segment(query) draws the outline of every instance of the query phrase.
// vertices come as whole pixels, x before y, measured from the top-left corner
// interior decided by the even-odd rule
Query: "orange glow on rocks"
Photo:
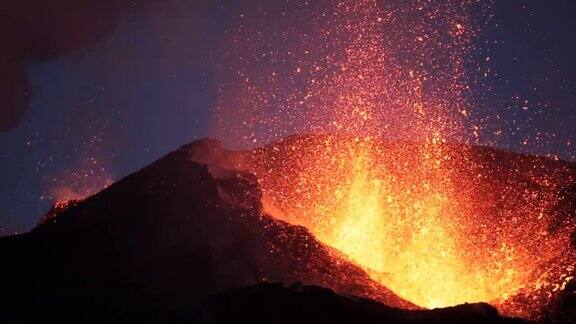
[[[102,190],[112,184],[114,180],[99,161],[92,157],[85,160],[81,167],[77,169],[66,170],[56,176],[46,180],[49,187],[47,191],[48,198],[56,205],[60,204],[65,205],[67,201],[81,200],[94,194]]]
[[[549,160],[526,157],[500,160],[490,149],[457,144],[475,142],[483,128],[472,122],[475,110],[466,103],[467,84],[463,64],[472,47],[470,41],[477,31],[468,15],[472,8],[486,10],[478,1],[427,1],[383,2],[367,0],[328,1],[332,6],[315,8],[308,4],[296,7],[302,14],[300,30],[284,25],[281,17],[277,21],[282,30],[259,28],[258,17],[266,12],[247,13],[254,25],[244,21],[230,34],[231,50],[223,57],[233,59],[236,79],[223,81],[218,109],[220,135],[234,142],[251,145],[286,138],[254,151],[242,163],[260,179],[265,210],[275,217],[308,228],[320,241],[341,251],[377,281],[405,299],[423,307],[439,307],[471,302],[490,302],[507,314],[532,317],[566,279],[573,254],[568,241],[573,224],[552,230],[555,217],[553,210],[560,198],[558,192],[574,181],[574,169],[558,161],[554,174],[542,173]],[[270,39],[285,40],[287,49],[271,50]],[[288,136],[307,133],[328,135]],[[296,14],[282,12],[282,17]]]
[[[429,143],[422,144],[402,142],[397,143],[336,136],[304,136],[291,138],[253,152],[247,166],[258,176],[264,194],[263,201],[266,212],[289,223],[305,226],[321,241],[340,250],[369,274],[374,279],[400,296],[418,305],[429,308],[449,306],[469,302],[490,302],[509,315],[535,316],[544,301],[540,294],[551,293],[570,263],[569,229],[551,233],[552,209],[556,202],[557,187],[566,186],[576,173],[566,167],[554,175],[521,175],[528,168],[547,162],[534,160],[532,165],[526,161],[512,161],[510,166],[501,165],[503,161],[484,161],[460,147]],[[500,172],[509,175],[508,183],[504,184],[489,178],[501,176]],[[550,187],[536,185],[537,181],[555,181]],[[502,169],[483,169],[493,163]],[[515,171],[506,168],[520,168]]]

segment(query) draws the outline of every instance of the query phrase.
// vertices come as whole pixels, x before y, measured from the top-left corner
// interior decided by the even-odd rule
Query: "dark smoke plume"
[[[31,97],[31,90],[26,74],[26,66],[28,62],[46,60],[75,54],[87,49],[92,44],[102,38],[115,27],[121,19],[131,16],[139,15],[153,10],[155,1],[149,0],[136,1],[132,0],[4,0],[0,8],[0,131],[4,131],[17,125],[24,115]]]

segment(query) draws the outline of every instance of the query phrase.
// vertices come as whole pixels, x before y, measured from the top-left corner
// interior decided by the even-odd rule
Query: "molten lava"
[[[312,136],[291,138],[253,152],[248,167],[258,176],[264,194],[263,201],[266,211],[279,219],[308,228],[320,241],[338,249],[363,268],[374,279],[400,296],[420,306],[431,308],[474,302],[492,302],[508,314],[532,316],[541,301],[531,300],[531,304],[515,304],[506,300],[519,295],[535,300],[544,285],[551,291],[555,282],[561,281],[571,254],[568,228],[552,233],[550,229],[558,188],[569,184],[575,170],[560,168],[558,174],[523,174],[529,168],[540,165],[546,160],[530,162],[512,161],[508,167],[501,161],[483,161],[471,158],[465,147],[452,147],[433,141],[424,144],[383,142],[365,138],[353,138],[338,136]],[[507,183],[499,182],[500,173],[509,178]],[[496,170],[485,168],[491,164],[502,167]],[[562,270],[551,271],[559,265]],[[547,186],[538,182],[555,184]]]
[[[268,213],[290,223],[305,226],[321,241],[341,251],[379,282],[407,300],[424,307],[448,306],[468,302],[491,302],[508,314],[532,317],[566,282],[573,265],[569,237],[574,225],[554,226],[560,191],[574,182],[575,170],[559,162],[549,174],[546,159],[523,157],[500,158],[487,148],[470,148],[470,143],[478,143],[483,127],[466,97],[471,88],[463,65],[473,48],[471,40],[479,30],[473,26],[472,12],[485,10],[482,2],[462,0],[434,1],[405,1],[344,0],[327,2],[328,6],[306,2],[281,12],[273,27],[264,27],[259,17],[269,18],[269,12],[255,12],[231,31],[224,66],[232,70],[232,79],[223,80],[217,109],[220,135],[242,145],[274,141],[292,134],[315,133],[332,135],[291,137],[252,152],[243,166],[256,174],[263,190],[263,203]],[[280,37],[284,47],[274,47]]]

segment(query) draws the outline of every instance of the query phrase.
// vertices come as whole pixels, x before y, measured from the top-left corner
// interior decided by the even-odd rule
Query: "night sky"
[[[226,55],[230,31],[267,13],[290,8],[291,1],[167,1],[161,5],[150,5],[150,1],[85,1],[85,5],[68,7],[70,1],[58,0],[53,10],[30,7],[32,0],[19,2],[10,0],[0,14],[4,19],[0,27],[11,35],[2,46],[0,90],[1,109],[0,138],[0,236],[30,230],[58,196],[81,196],[135,171],[174,149],[196,138],[215,135],[213,109],[218,101],[218,89],[222,74],[222,56]],[[467,65],[473,80],[469,99],[484,122],[481,142],[516,152],[555,156],[568,160],[575,160],[576,130],[576,36],[576,3],[572,1],[501,1],[494,3],[484,22],[483,32],[474,40],[476,49]],[[65,22],[62,15],[79,17]],[[275,16],[267,15],[270,24],[274,24]],[[495,130],[502,130],[501,136],[493,136]],[[32,29],[28,25],[44,20]],[[111,4],[103,8],[93,3]]]

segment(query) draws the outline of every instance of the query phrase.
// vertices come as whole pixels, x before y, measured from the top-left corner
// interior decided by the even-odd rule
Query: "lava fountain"
[[[571,279],[564,274],[570,269],[570,258],[574,255],[570,248],[568,228],[554,232],[549,228],[554,218],[552,211],[556,205],[558,188],[568,186],[576,174],[573,168],[559,164],[557,174],[536,174],[531,168],[549,163],[545,159],[530,161],[506,161],[495,160],[462,146],[452,146],[432,141],[426,144],[325,135],[292,137],[252,152],[246,167],[259,176],[265,211],[282,220],[308,228],[319,240],[341,251],[362,268],[374,279],[407,300],[427,308],[448,306],[469,302],[491,302],[507,314],[533,317],[546,301],[541,298]],[[508,183],[499,182],[501,176],[508,177]]]
[[[276,28],[264,29],[261,24],[274,13],[253,13],[252,25],[243,21],[231,34],[226,69],[233,69],[232,80],[223,80],[218,108],[220,136],[252,144],[286,138],[253,151],[242,163],[259,178],[265,211],[277,218],[308,228],[320,241],[339,250],[364,269],[372,278],[404,298],[420,306],[432,308],[471,302],[490,302],[508,314],[532,317],[537,312],[543,296],[572,279],[564,273],[570,269],[570,225],[551,231],[559,190],[570,185],[575,175],[574,168],[561,164],[553,174],[541,173],[545,160],[528,158],[510,161],[494,160],[490,150],[447,143],[469,143],[477,137],[481,127],[468,118],[474,113],[465,100],[468,85],[465,81],[463,63],[472,46],[470,40],[477,31],[470,23],[470,8],[482,7],[477,1],[395,1],[348,0],[328,1],[329,5],[316,7],[308,3],[277,13]],[[283,47],[271,45],[274,38],[283,40]],[[325,135],[286,137],[295,134],[312,133]],[[295,19],[301,23],[297,26],[285,25]]]

